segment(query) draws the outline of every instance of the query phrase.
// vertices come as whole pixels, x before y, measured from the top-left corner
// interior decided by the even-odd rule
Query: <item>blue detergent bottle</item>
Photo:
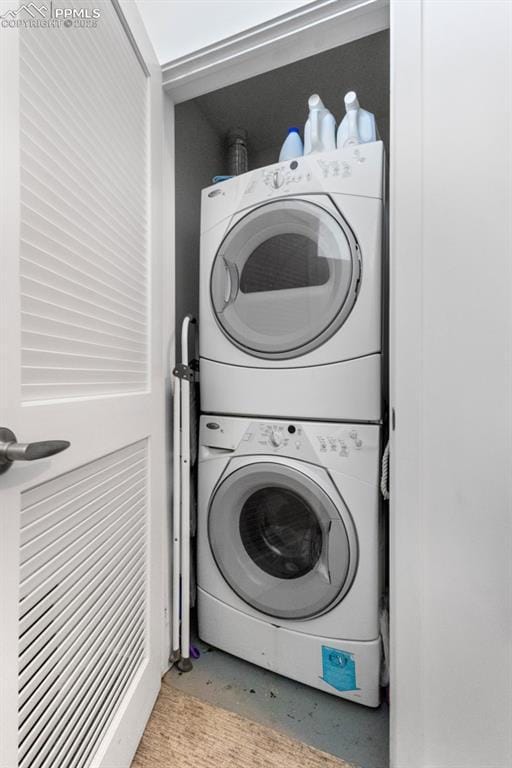
[[[288,130],[288,134],[281,148],[279,158],[279,162],[290,160],[302,156],[304,153],[303,144],[297,127],[290,127]]]

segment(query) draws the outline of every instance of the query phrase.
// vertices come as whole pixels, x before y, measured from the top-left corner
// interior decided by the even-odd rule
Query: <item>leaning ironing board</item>
[[[195,319],[188,314],[183,320],[181,338],[181,362],[176,365],[173,371],[174,378],[173,407],[173,495],[172,534],[173,538],[172,603],[172,647],[170,661],[176,664],[182,672],[190,671],[192,664],[190,657],[190,587],[191,579],[190,556],[191,516],[191,477],[193,460],[197,446],[191,444],[191,433],[195,442],[194,416],[195,410],[193,391],[198,372],[197,360],[190,359],[189,348],[190,327],[195,327]]]

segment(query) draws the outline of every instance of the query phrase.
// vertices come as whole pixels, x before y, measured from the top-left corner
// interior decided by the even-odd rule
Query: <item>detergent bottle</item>
[[[330,151],[336,149],[335,131],[336,127],[335,118],[331,113],[324,105],[319,95],[314,93],[308,100],[309,112],[309,116],[305,125],[304,136],[304,155],[319,152]]]
[[[299,157],[303,155],[303,146],[301,138],[300,139],[299,129],[295,127],[290,127],[288,130],[288,134],[282,146],[279,157],[279,162],[290,160]]]
[[[337,136],[337,145],[338,149],[356,144],[372,142],[377,140],[377,134],[375,118],[373,114],[361,108],[357,99],[357,95],[354,91],[350,91],[345,96],[344,103],[345,101],[346,114],[339,126]]]

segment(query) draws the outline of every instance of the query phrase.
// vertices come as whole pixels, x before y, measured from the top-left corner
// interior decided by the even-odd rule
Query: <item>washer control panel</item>
[[[347,434],[339,435],[339,427],[334,434],[320,434],[316,435],[318,445],[320,454],[334,453],[343,458],[349,457],[352,450],[359,451],[363,448],[364,443],[357,430],[352,428]]]
[[[310,438],[305,435],[303,426],[292,423],[253,422],[243,436],[240,448],[245,449],[250,444],[252,448],[259,451],[262,449],[286,455],[295,455],[305,451],[309,453],[311,446]],[[364,441],[357,428],[344,429],[339,425],[334,426],[330,432],[325,430],[326,425],[322,425],[322,431],[317,430],[312,426],[314,437],[313,445],[320,456],[328,454],[332,457],[333,455],[343,458],[348,458],[352,451],[361,451],[364,446]]]
[[[261,455],[294,458],[362,479],[368,482],[378,482],[380,447],[380,429],[379,425],[317,422],[304,422],[289,420],[255,420],[239,417],[209,416],[202,415],[200,422],[200,460],[216,459],[230,456],[242,456]]]
[[[250,422],[244,432],[237,449],[237,453],[251,454],[260,453],[293,457],[341,470],[351,471],[353,464],[366,464],[369,455],[378,450],[378,432],[375,427],[321,423],[309,422]]]
[[[290,452],[300,452],[305,446],[304,437],[302,427],[291,423],[253,422],[245,433],[242,439],[242,443],[246,444],[251,443],[251,446],[258,449],[262,448],[276,452],[282,451],[284,455],[289,455]]]

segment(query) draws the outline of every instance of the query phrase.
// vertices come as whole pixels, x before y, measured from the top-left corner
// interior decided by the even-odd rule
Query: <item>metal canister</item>
[[[227,135],[227,144],[228,148],[227,153],[228,175],[233,176],[242,174],[248,171],[247,132],[244,128],[234,128],[229,131]]]

